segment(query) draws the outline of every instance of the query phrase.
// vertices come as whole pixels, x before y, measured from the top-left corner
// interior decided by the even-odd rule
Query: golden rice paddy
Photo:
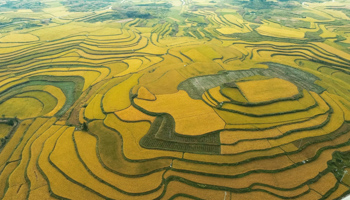
[[[16,9],[0,12],[0,199],[7,199],[239,199],[340,199],[350,193],[350,177],[345,170],[350,170],[350,84],[349,73],[350,57],[347,0],[340,2],[314,3],[288,2],[292,8],[284,13],[271,5],[287,6],[285,1],[269,2],[269,7],[257,10],[251,0],[240,4],[202,0],[175,2],[159,1],[155,3],[148,0],[144,2],[108,2],[108,6],[93,11],[71,12],[67,3],[48,2],[40,9]],[[143,10],[139,16],[122,16],[121,6],[130,4],[132,8]],[[153,17],[139,17],[149,11]],[[266,18],[266,10],[271,11]]]

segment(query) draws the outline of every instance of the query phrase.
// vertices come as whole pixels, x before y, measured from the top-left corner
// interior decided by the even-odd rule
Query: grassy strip
[[[175,123],[172,117],[169,115],[164,114],[163,116],[158,116],[152,124],[148,132],[140,141],[140,145],[145,148],[150,149],[158,149],[174,151],[189,152],[195,153],[210,154],[220,154],[219,136],[219,132],[216,132],[196,137],[189,137],[183,136],[174,132]]]
[[[132,192],[128,192],[119,188],[108,182],[99,177],[91,171],[85,162],[84,162],[79,153],[78,147],[76,142],[74,134],[73,135],[73,140],[75,148],[77,154],[79,159],[91,176],[92,176],[100,182],[101,182],[113,188],[119,192],[120,192],[127,195],[134,196],[140,196],[144,195],[151,194],[161,189],[163,184],[164,183],[162,183],[157,187],[151,190],[143,192],[133,193]],[[127,181],[130,182],[132,182],[132,180]],[[131,177],[130,179],[132,179]],[[127,184],[126,182],[125,184]]]
[[[95,120],[88,124],[89,129],[89,133],[95,137],[97,141],[96,151],[100,162],[104,168],[116,174],[126,177],[141,177],[146,176],[155,172],[161,171],[169,167],[169,163],[171,163],[171,157],[164,157],[155,159],[139,160],[131,160],[125,157],[123,150],[123,139],[120,134],[116,131],[104,125],[102,120]],[[145,168],[146,165],[150,167]]]

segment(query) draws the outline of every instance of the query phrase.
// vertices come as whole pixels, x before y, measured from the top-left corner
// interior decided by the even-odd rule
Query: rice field
[[[350,193],[350,177],[347,172],[350,168],[350,49],[348,1],[319,3],[295,1],[287,13],[272,5],[285,6],[286,2],[271,1],[268,8],[257,9],[247,1],[239,4],[204,0],[174,2],[142,0],[126,2],[143,11],[136,16],[122,16],[121,2],[109,2],[110,6],[93,11],[70,12],[65,3],[47,2],[42,9],[15,9],[11,11],[0,11],[0,199],[222,199],[227,200],[254,199],[341,199]],[[148,11],[153,17],[141,16]]]

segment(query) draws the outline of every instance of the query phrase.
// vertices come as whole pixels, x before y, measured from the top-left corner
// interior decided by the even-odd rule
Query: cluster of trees
[[[244,7],[255,9],[260,9],[269,8],[271,4],[272,3],[265,1],[267,0],[249,0],[249,2],[245,4],[247,5]]]
[[[144,4],[138,4],[135,6],[141,6],[154,7],[158,7],[171,8],[172,6],[172,4],[170,3],[148,3]]]
[[[179,30],[179,26],[177,22],[175,22],[172,24],[172,28],[170,33],[169,34],[170,36],[175,37]]]
[[[129,18],[141,18],[145,19],[152,18],[163,18],[169,11],[169,10],[172,6],[172,4],[168,3],[154,3],[138,4],[134,4],[128,3],[130,4],[124,4],[120,6],[116,7],[113,7],[113,11],[114,10],[125,15]]]
[[[154,18],[163,18],[169,11],[173,4],[167,3],[155,3],[135,4],[131,2],[124,3],[116,5],[113,5],[114,0],[67,0],[60,2],[67,7],[68,11],[73,12],[92,12],[97,10],[106,9],[111,6],[113,12],[106,15],[102,15],[97,18],[94,18],[91,22],[110,20],[116,19],[133,18],[141,18],[145,19]]]
[[[60,2],[64,5],[65,5],[69,12],[92,12],[108,6],[109,6],[112,1],[110,0],[66,0],[68,1],[64,1]]]
[[[45,3],[38,1],[22,0],[20,1],[6,1],[6,3],[1,5],[0,7],[3,9],[30,9],[34,11],[39,11],[43,8],[45,7]]]
[[[6,135],[5,137],[1,138],[0,139],[0,149],[2,149],[10,138],[10,134]],[[13,118],[7,119],[5,119],[5,123],[11,126],[12,126],[16,125],[18,121],[17,117]],[[4,117],[6,116],[2,115],[3,118],[6,118]]]
[[[23,23],[16,27],[15,30],[19,30],[35,27],[39,27],[43,25],[32,22],[23,22]]]
[[[152,17],[152,15],[148,12],[141,12],[138,10],[129,10],[125,12],[125,14],[127,17],[128,18],[140,18],[147,19]]]

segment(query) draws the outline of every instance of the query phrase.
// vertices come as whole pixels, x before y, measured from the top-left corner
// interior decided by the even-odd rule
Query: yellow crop
[[[263,139],[265,140],[246,141],[241,142],[235,145],[222,145],[221,148],[221,154],[234,154],[241,153],[246,151],[255,150],[261,150],[271,148],[271,146],[267,139]]]
[[[23,136],[25,132],[32,122],[34,120],[28,119],[27,120],[23,120],[19,125],[17,129],[13,135],[11,139],[5,146],[2,150],[0,154],[0,166],[3,167],[7,161],[8,160]]]
[[[337,184],[337,180],[331,172],[328,172],[328,173],[324,175],[316,182],[310,185],[310,189],[311,188],[319,193],[319,194],[324,195],[330,190]]]
[[[247,100],[237,88],[222,88],[221,91],[224,95],[235,101],[240,102],[247,102]]]
[[[205,0],[198,1],[184,0],[173,3],[168,16],[158,9],[149,13],[160,15],[150,18],[138,18],[118,19],[113,5],[86,12],[70,12],[71,6],[52,1],[44,9],[9,11],[0,12],[0,118],[0,154],[0,198],[7,199],[147,199],[269,199],[338,199],[345,195],[350,185],[350,176],[346,174],[340,184],[330,170],[328,161],[334,159],[334,152],[348,152],[350,148],[346,143],[350,138],[347,123],[350,119],[349,53],[347,49],[350,37],[343,22],[349,19],[344,10],[334,9],[348,6],[345,2],[303,3],[301,11],[291,18],[280,18],[281,12],[273,12],[269,19],[247,8],[244,15],[240,6]],[[148,10],[149,4],[138,0],[134,6],[146,5],[141,10]],[[19,23],[18,19],[29,19]],[[165,2],[155,2],[161,6]],[[167,114],[167,120],[161,120]]]
[[[245,131],[241,130],[233,131],[224,131],[220,132],[220,142],[223,144],[229,144],[237,142],[244,139],[261,139],[269,137],[274,137],[282,135],[282,133],[276,128],[272,129],[263,130],[251,131]]]
[[[105,114],[102,112],[101,107],[101,103],[102,95],[100,94],[96,94],[94,98],[92,100],[88,105],[85,110],[85,117],[89,119],[103,119],[105,118]]]
[[[281,101],[266,105],[256,106],[252,107],[248,106],[243,106],[237,105],[230,103],[224,103],[222,107],[222,108],[234,111],[237,111],[250,114],[260,115],[276,113],[282,113],[306,109],[310,108],[310,107],[315,105],[315,101],[311,94],[305,90],[303,90],[303,97],[297,100],[295,100]]]
[[[30,188],[31,190],[37,188],[38,188],[47,184],[47,182],[40,172],[37,165],[37,159],[30,159],[26,169],[27,169],[27,176],[28,178],[31,182]],[[40,135],[36,136],[38,137],[32,144],[30,150],[31,154],[30,155],[31,158],[38,158],[42,150],[42,146],[46,139],[50,137],[53,134],[65,128],[59,125],[53,125]]]
[[[38,100],[42,103],[43,108],[39,116],[45,115],[46,114],[53,110],[56,105],[57,105],[57,101],[56,98],[55,98],[49,94],[41,91],[31,91],[23,93],[15,96],[18,97],[22,97],[27,98],[25,97],[30,97],[34,98]]]
[[[348,191],[348,186],[346,186],[343,184],[339,184],[338,188],[327,198],[325,199],[329,200],[336,199],[340,197],[342,195],[347,191]]]
[[[14,190],[12,193],[16,193],[21,186],[22,184],[26,184],[26,180],[24,176],[29,160],[29,149],[33,142],[36,138],[31,136],[35,133],[35,131],[48,119],[42,118],[37,118],[28,129],[25,134],[22,141],[18,147],[17,145],[16,151],[12,154],[11,159],[21,159],[19,164],[15,170],[13,171],[9,177],[9,183],[8,181],[10,188],[11,188],[8,195],[14,195],[12,194],[11,193],[11,189]]]
[[[220,86],[213,88],[209,90],[210,95],[219,102],[231,101],[229,99],[223,96],[220,92]]]
[[[270,25],[264,25],[266,24],[262,25],[258,28],[256,30],[262,35],[270,36],[274,37],[291,38],[297,38],[299,39],[304,38],[304,32],[303,32],[299,30],[290,28],[282,27],[274,27]]]
[[[218,105],[214,100],[213,98],[209,96],[208,92],[207,91],[203,93],[202,96],[202,100],[208,104],[213,107],[216,107]]]
[[[279,156],[281,157],[270,158],[248,162],[240,165],[229,165],[223,166],[213,165],[211,166],[207,164],[203,163],[191,163],[179,160],[173,160],[173,168],[188,171],[195,171],[207,174],[226,175],[236,175],[259,169],[261,170],[274,169],[280,169],[291,165],[294,163],[286,156]]]
[[[5,136],[9,134],[10,131],[13,127],[7,124],[0,123],[0,138],[4,138]]]
[[[108,114],[104,121],[105,125],[114,129],[120,133],[124,139],[123,140],[123,152],[126,158],[136,160],[155,158],[166,156],[171,156],[180,158],[183,154],[180,152],[174,152],[161,150],[149,149],[142,148],[139,143],[141,139],[147,132],[150,126],[149,122],[124,122],[119,119],[113,114]]]
[[[138,58],[136,59],[127,59],[122,61],[124,62],[128,65],[128,69],[117,75],[120,76],[121,76],[132,73],[137,71],[138,67],[139,69],[143,63],[143,59]]]
[[[269,101],[282,98],[290,97],[299,93],[299,92],[296,86],[289,82],[282,79],[274,78],[270,79],[264,80],[249,81],[239,82],[236,83],[238,87],[242,92],[249,102],[260,102]]]
[[[337,104],[330,97],[327,93],[328,92],[323,92],[322,96],[333,109],[333,114],[332,112],[331,117],[328,123],[321,128],[306,131],[302,131],[294,133],[290,135],[288,135],[279,139],[271,140],[269,140],[272,146],[277,146],[291,142],[295,141],[296,140],[301,139],[305,137],[311,137],[329,134],[330,133],[336,130],[342,125],[344,121],[344,117],[343,112]]]
[[[13,161],[15,162],[11,162],[6,165],[7,166],[3,166],[1,167],[2,169],[2,173],[0,175],[0,195],[3,196],[4,194],[6,185],[8,178],[12,172],[17,166],[19,162],[20,161]]]
[[[5,199],[8,196],[15,196],[18,190],[22,190],[23,185],[27,187],[26,189],[27,191],[23,191],[25,197],[29,189],[29,185],[26,184],[26,178],[24,177],[24,173],[28,175],[29,180],[31,180],[31,188],[38,188],[37,182],[42,182],[46,183],[40,173],[36,168],[34,165],[34,170],[32,165],[27,166],[29,161],[29,147],[32,145],[32,149],[36,147],[33,146],[35,145],[39,146],[38,144],[40,139],[31,138],[25,149],[26,149],[25,153],[24,153],[21,161],[18,167],[14,170],[9,178],[9,186],[10,186],[5,195]],[[32,161],[38,156],[32,156],[36,154],[32,152],[30,153],[32,153],[31,158],[32,163],[36,163]],[[59,127],[55,127],[55,128],[52,127],[51,131],[55,132]],[[35,144],[34,145],[31,144],[35,139]],[[31,175],[33,174],[35,177],[33,180]],[[40,138],[44,137],[45,132]],[[26,171],[29,170],[28,172]]]
[[[173,94],[157,95],[157,101],[148,101],[139,99],[135,99],[135,103],[144,108],[152,112],[161,113],[165,112],[170,114],[174,118],[176,126],[175,127],[175,132],[186,135],[199,135],[224,128],[225,123],[215,112],[212,108],[206,105],[203,101],[191,99],[185,91],[180,91]]]
[[[0,113],[8,117],[17,117],[20,119],[30,118],[39,116],[43,108],[42,106],[43,106],[41,102],[36,99],[32,98],[28,97],[30,98],[12,98],[0,104]]]
[[[48,185],[44,185],[46,186],[43,186],[34,190],[30,191],[29,190],[29,195],[28,199],[31,200],[41,199],[50,200],[54,200],[55,198],[51,196],[50,197],[49,189]]]
[[[183,183],[183,182],[176,181],[172,181],[168,183],[168,187],[165,194],[162,199],[163,200],[169,199],[174,196],[174,195],[183,193],[195,196],[198,198],[202,199],[221,200],[229,197],[231,192],[217,191],[209,189],[194,187],[188,184]]]
[[[138,91],[137,98],[145,100],[156,100],[156,97],[151,93],[150,92],[147,88],[143,87],[140,87]]]
[[[52,116],[56,113],[63,107],[66,102],[66,97],[60,88],[54,87],[56,86],[47,85],[45,86],[44,86],[43,90],[48,92],[57,99],[57,103],[55,108],[50,112],[45,115],[47,116]]]
[[[0,38],[0,42],[5,42],[3,43],[10,42],[30,42],[39,40],[39,38],[31,34],[9,34],[4,37]]]
[[[254,185],[252,188],[252,189],[257,190],[263,190],[271,192],[271,193],[279,195],[285,197],[294,197],[298,195],[303,195],[303,198],[304,197],[308,195],[309,195],[310,198],[310,195],[308,194],[304,195],[303,194],[303,193],[307,193],[309,189],[308,185],[305,185],[299,188],[293,188],[293,190],[282,190],[276,189],[266,186],[258,185]],[[256,192],[252,192],[254,193],[247,193],[250,194],[256,194]],[[314,193],[312,196],[316,196]],[[274,198],[273,196],[272,198]]]
[[[78,152],[80,156],[83,161],[94,174],[103,180],[126,192],[137,193],[145,192],[157,188],[161,184],[163,171],[153,173],[149,175],[141,177],[124,177],[106,170],[100,163],[97,156],[96,147],[96,138],[87,133],[76,131],[74,135],[77,146]],[[146,182],[149,182],[149,184],[142,184]],[[150,195],[146,198],[152,198]],[[155,198],[156,196],[152,197]]]
[[[131,105],[130,104],[129,93],[132,87],[136,85],[138,80],[140,76],[140,74],[135,74],[128,79],[110,89],[103,97],[102,100],[103,110],[106,112],[114,112],[125,109],[126,108]]]
[[[316,101],[318,105],[317,106],[305,111],[301,111],[297,112],[271,116],[259,117],[254,117],[241,114],[224,111],[215,109],[219,116],[223,118],[229,126],[227,127],[236,128],[253,129],[258,127],[263,128],[273,127],[278,125],[282,125],[286,123],[293,123],[307,120],[315,115],[324,114],[329,110],[329,108],[325,101],[316,94],[312,92],[310,92]]]
[[[185,80],[185,79],[179,72],[175,70],[172,70],[166,73],[158,79],[154,81],[147,84],[146,85],[146,86],[151,93],[156,94],[168,94],[177,92],[177,85],[181,82]],[[151,80],[146,80],[149,81]]]
[[[144,120],[152,122],[154,121],[155,117],[145,114],[134,107],[133,106],[129,106],[129,107],[123,110],[115,112],[115,113],[118,117],[119,118],[124,121],[142,121]]]
[[[87,89],[90,85],[92,85],[95,80],[100,76],[100,72],[94,71],[74,71],[72,70],[67,72],[65,71],[47,72],[36,74],[37,75],[44,75],[61,76],[81,76],[83,77],[85,82],[84,83],[83,91]]]
[[[66,179],[59,171],[50,164],[48,159],[50,153],[53,149],[57,139],[63,134],[69,135],[73,133],[75,127],[71,127],[63,131],[63,129],[57,132],[49,138],[46,141],[41,152],[38,160],[38,164],[40,168],[47,177],[49,182],[50,187],[53,193],[60,196],[64,197],[68,197],[76,199],[86,199],[90,198],[97,199],[102,199],[102,198],[93,193],[88,191]]]
[[[111,198],[116,199],[124,199],[127,197],[126,195],[99,181],[92,176],[84,167],[84,166],[79,159],[77,153],[75,149],[74,144],[72,137],[73,132],[69,131],[70,132],[64,132],[57,141],[57,142],[49,158],[52,162],[54,164],[64,173],[68,176],[86,186],[94,190]],[[63,154],[65,155],[65,159],[61,159]],[[74,164],[74,168],[70,167]]]
[[[332,53],[343,58],[349,58],[350,56],[350,54],[346,52],[340,50],[336,48],[325,43],[316,42],[313,44],[315,44],[320,47],[320,48],[324,50]]]
[[[48,125],[52,125],[55,119],[54,117],[52,121],[52,119],[48,121],[48,119],[46,118],[36,118],[34,121],[28,128],[25,132],[25,134],[21,142],[11,156],[11,159],[16,160],[20,159],[22,155],[22,153],[25,154],[21,151],[25,151],[24,148],[29,148],[24,146],[28,145],[26,144],[31,142],[28,141],[31,140],[34,133],[36,133],[40,135],[42,133],[41,129],[45,127],[45,123],[47,122],[50,123],[50,122],[52,123]]]
[[[278,148],[274,147],[276,148],[267,149],[263,151],[254,151],[246,152],[238,154],[230,155],[227,154],[223,155],[208,155],[200,154],[186,153],[184,154],[184,158],[192,160],[204,162],[225,163],[233,163],[240,162],[246,160],[263,156],[272,156],[278,154],[283,153],[283,149],[282,151],[278,146]]]

